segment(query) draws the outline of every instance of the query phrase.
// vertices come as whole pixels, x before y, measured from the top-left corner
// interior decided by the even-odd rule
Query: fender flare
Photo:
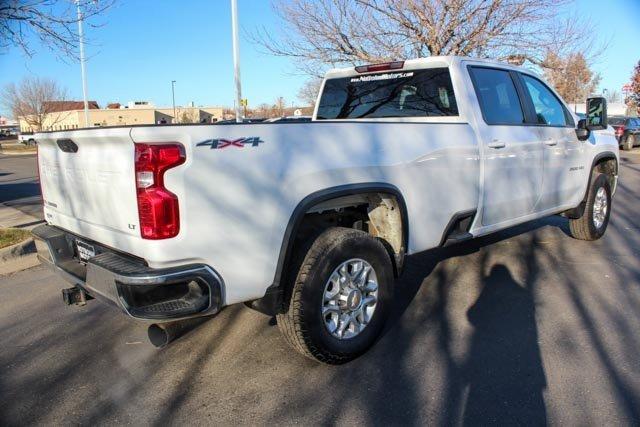
[[[615,174],[618,175],[619,171],[619,164],[618,159],[614,153],[610,151],[604,151],[597,154],[593,159],[584,196],[582,200],[584,202],[586,202],[588,195],[588,193],[592,178],[592,173],[591,173],[599,162],[603,160],[615,160]]]
[[[290,261],[292,256],[293,246],[298,229],[307,211],[313,206],[334,198],[365,193],[386,193],[392,195],[397,199],[401,212],[401,216],[403,227],[402,233],[403,245],[406,251],[408,247],[409,226],[408,219],[408,213],[405,200],[400,191],[397,187],[391,184],[380,182],[368,182],[366,183],[351,184],[327,188],[314,192],[307,196],[299,202],[293,211],[288,222],[282,241],[273,283],[270,288],[280,288],[286,266]]]
[[[592,171],[593,171],[598,163],[603,160],[615,160],[615,172],[617,176],[619,172],[619,164],[618,159],[614,153],[610,151],[604,151],[599,153],[595,156],[593,160],[590,168],[586,187],[584,193],[584,195],[580,203],[574,208],[564,212],[564,216],[565,216],[571,219],[575,219],[579,218],[583,215],[590,186],[593,175]]]

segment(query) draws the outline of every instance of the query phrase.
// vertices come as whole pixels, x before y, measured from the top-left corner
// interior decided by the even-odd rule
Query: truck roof
[[[403,61],[399,60],[398,62],[404,62],[401,70],[408,70],[435,67],[448,67],[460,64],[462,62],[484,63],[488,65],[496,65],[502,68],[507,68],[522,71],[538,75],[535,71],[525,67],[513,65],[506,62],[492,59],[467,57],[465,56],[434,56],[423,58],[408,59]],[[362,72],[358,72],[355,67],[335,68],[330,70],[325,74],[325,78],[331,78],[348,77],[354,75],[362,74]]]

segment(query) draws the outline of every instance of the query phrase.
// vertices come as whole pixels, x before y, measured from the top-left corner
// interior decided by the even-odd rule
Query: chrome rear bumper
[[[180,319],[214,314],[222,308],[223,282],[219,275],[208,265],[195,264],[169,268],[157,269],[148,267],[143,260],[120,253],[53,226],[41,225],[33,230],[40,261],[54,270],[66,280],[82,289],[91,296],[116,306],[132,317],[139,319],[159,321]],[[79,260],[76,247],[77,241],[88,242],[95,248],[96,255],[84,263]]]

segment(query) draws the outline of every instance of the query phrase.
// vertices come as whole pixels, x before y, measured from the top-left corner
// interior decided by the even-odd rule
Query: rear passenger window
[[[553,94],[549,88],[536,78],[521,73],[521,75],[527,90],[531,98],[536,114],[538,124],[544,124],[554,126],[567,126],[567,115],[564,108],[558,98]]]
[[[475,67],[471,67],[470,69],[475,90],[479,100],[482,113],[486,123],[490,125],[507,124],[524,124],[524,115],[514,83],[509,72],[503,70]]]

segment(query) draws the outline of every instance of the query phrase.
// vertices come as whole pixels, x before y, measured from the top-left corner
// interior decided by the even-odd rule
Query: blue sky
[[[117,5],[102,20],[105,26],[86,29],[93,43],[87,47],[90,58],[87,64],[89,98],[105,106],[107,102],[126,102],[132,100],[150,100],[158,106],[171,105],[171,80],[176,80],[176,103],[182,106],[193,100],[197,105],[232,105],[234,97],[229,1],[225,0],[193,0],[152,2],[148,0],[118,0]],[[243,35],[261,26],[277,34],[279,25],[268,0],[238,0],[241,31],[241,58],[243,95],[253,107],[263,102],[272,103],[282,95],[288,104],[297,101],[297,92],[307,78],[299,74],[291,60],[267,55]],[[603,76],[601,88],[618,89],[629,80],[634,64],[640,59],[640,0],[577,0],[572,8],[591,16],[594,31],[602,41],[608,41],[608,49],[593,68]],[[45,48],[33,44],[36,53],[31,59],[16,48],[0,55],[0,86],[20,81],[26,74],[54,78],[68,89],[70,98],[82,99],[80,69],[77,63],[65,63]]]

